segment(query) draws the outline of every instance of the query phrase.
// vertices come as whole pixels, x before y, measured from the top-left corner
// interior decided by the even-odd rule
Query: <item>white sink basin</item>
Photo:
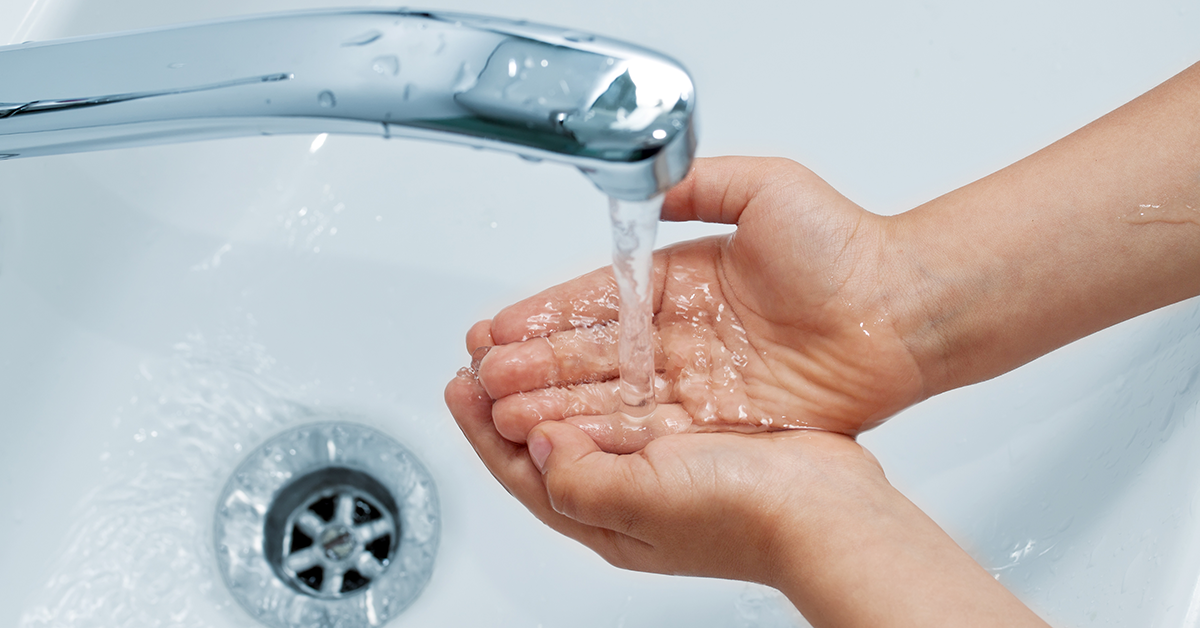
[[[392,626],[788,626],[805,624],[780,596],[754,585],[621,572],[540,524],[491,480],[442,405],[442,386],[467,359],[462,340],[468,325],[531,292],[607,263],[606,200],[570,169],[444,145],[366,138],[297,136],[216,141],[0,163],[0,427],[0,626],[257,626],[225,590],[211,553],[212,513],[224,482],[246,453],[271,436],[300,423],[340,418],[371,425],[406,445],[428,465],[441,495],[442,537],[433,576],[423,595]],[[1199,58],[1200,7],[1165,1],[1047,6],[1030,0],[973,10],[954,2],[840,4],[617,2],[584,6],[538,0],[495,3],[467,0],[422,7],[497,14],[600,32],[662,50],[691,68],[699,88],[701,154],[777,154],[802,160],[859,203],[881,213],[901,211],[1026,155],[1153,86]],[[1080,626],[1195,625],[1200,618],[1199,460],[1190,445],[1200,439],[1200,304],[1192,300],[1110,329],[994,381],[935,398],[864,437],[896,483],[1018,595],[1055,624]],[[0,0],[0,44],[268,11],[371,3],[252,0],[176,3],[141,0]],[[684,224],[659,231],[666,242],[721,230]]]

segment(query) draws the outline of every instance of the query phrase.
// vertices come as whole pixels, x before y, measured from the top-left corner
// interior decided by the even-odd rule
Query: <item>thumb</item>
[[[575,464],[588,455],[602,451],[593,439],[576,427],[557,421],[543,421],[534,427],[527,436],[527,447],[535,465],[545,476],[555,469],[562,470]]]
[[[696,220],[712,223],[737,224],[743,211],[753,199],[777,181],[789,170],[800,168],[799,164],[786,159],[749,157],[719,157],[696,159],[688,176],[679,184],[667,193],[662,210],[662,219],[668,221],[691,221]]]
[[[527,441],[530,454],[542,472],[550,503],[556,512],[582,523],[636,536],[638,513],[645,512],[650,495],[647,490],[651,485],[644,480],[654,475],[641,454],[621,455],[604,452],[587,434],[575,426],[559,421],[546,421],[535,427],[530,433]]]

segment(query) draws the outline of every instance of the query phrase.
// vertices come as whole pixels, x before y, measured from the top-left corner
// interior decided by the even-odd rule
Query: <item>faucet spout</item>
[[[122,33],[0,47],[0,160],[222,137],[331,132],[441,140],[575,165],[606,194],[624,200],[644,200],[666,190],[685,177],[696,149],[693,122],[695,95],[691,77],[677,62],[649,50],[602,37],[524,22],[461,14],[367,9],[273,14]]]

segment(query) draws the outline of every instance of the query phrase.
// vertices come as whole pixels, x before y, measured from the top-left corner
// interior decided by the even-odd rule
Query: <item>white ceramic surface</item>
[[[465,360],[462,335],[472,322],[527,294],[607,262],[606,202],[581,176],[565,168],[436,144],[332,136],[314,153],[312,136],[241,139],[0,163],[0,584],[0,626],[254,625],[222,588],[205,551],[214,498],[244,452],[291,424],[341,415],[387,431],[422,457],[441,487],[443,542],[430,587],[394,626],[789,626],[801,621],[774,596],[748,584],[622,573],[536,522],[491,479],[458,433],[441,402],[442,385]],[[698,85],[701,154],[781,154],[804,162],[862,205],[882,213],[899,212],[1018,159],[1128,100],[1200,58],[1200,1],[963,3],[946,0],[887,2],[566,2],[461,0],[424,6],[501,15],[605,33],[664,51],[690,67]],[[1005,376],[922,403],[864,438],[896,482],[1020,597],[1058,626],[1193,626],[1200,622],[1199,462],[1192,452],[1200,436],[1200,304],[1191,300],[1103,332]],[[108,0],[0,0],[0,43],[95,33],[263,11],[372,3],[329,0]],[[720,231],[705,227],[668,225],[661,232],[664,242]]]

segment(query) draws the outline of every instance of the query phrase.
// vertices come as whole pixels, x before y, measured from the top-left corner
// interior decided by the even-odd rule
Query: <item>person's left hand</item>
[[[924,330],[920,304],[894,223],[859,207],[807,169],[790,160],[732,157],[697,160],[690,175],[664,197],[663,219],[737,223],[734,234],[681,243],[656,252],[649,294],[653,309],[657,409],[633,421],[623,411],[618,374],[619,301],[611,268],[604,268],[550,288],[510,306],[470,330],[467,340],[481,384],[496,402],[492,416],[501,435],[520,444],[534,425],[544,421],[566,421],[586,431],[605,452],[635,452],[654,438],[674,433],[728,431],[757,432],[790,428],[815,428],[853,436],[874,426],[928,394],[906,330]]]

